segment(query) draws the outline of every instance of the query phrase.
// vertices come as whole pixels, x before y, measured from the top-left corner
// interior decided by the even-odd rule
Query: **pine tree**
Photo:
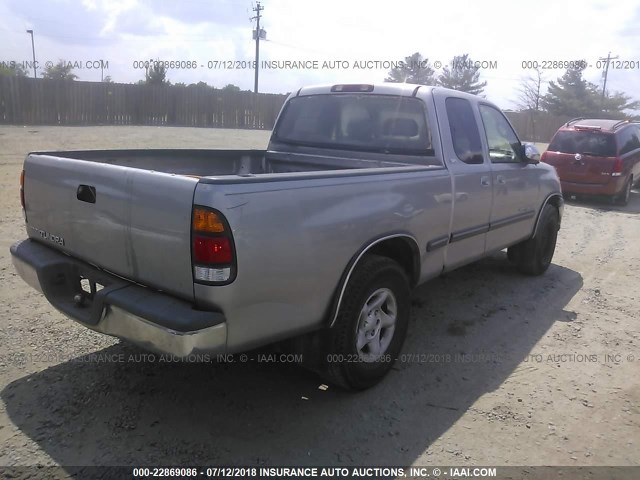
[[[549,112],[558,115],[564,115],[574,117],[588,117],[618,119],[628,117],[624,110],[635,110],[640,108],[640,102],[634,101],[628,96],[620,92],[615,92],[610,95],[603,97],[601,92],[596,85],[585,80],[582,75],[584,68],[577,66],[566,71],[564,75],[555,82],[551,81],[547,93],[542,100],[543,108]]]
[[[384,82],[401,83],[407,83],[425,85],[435,85],[435,72],[431,66],[428,58],[423,58],[421,54],[417,52],[412,55],[407,57],[399,66],[390,70]]]
[[[438,78],[437,84],[443,87],[478,95],[482,93],[487,84],[487,81],[480,82],[480,67],[474,63],[468,54],[455,56],[450,64],[444,67],[442,72]]]
[[[585,80],[582,75],[584,68],[580,66],[576,66],[567,70],[564,75],[555,82],[550,80],[547,93],[542,99],[542,104],[544,109],[552,114],[576,117],[598,116],[600,112],[600,107],[598,104],[598,96],[597,87],[593,84]]]

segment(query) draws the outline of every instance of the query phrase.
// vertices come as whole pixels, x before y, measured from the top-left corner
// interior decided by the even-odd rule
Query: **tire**
[[[540,217],[538,228],[533,237],[513,246],[508,249],[508,259],[513,262],[522,273],[529,275],[540,275],[548,269],[554,254],[559,226],[559,217],[557,209],[551,205],[546,205],[543,210]]]
[[[329,331],[324,350],[322,375],[330,382],[349,390],[362,390],[377,384],[391,369],[401,349],[405,339],[410,315],[410,287],[406,273],[397,263],[387,258],[374,255],[367,255],[360,261],[349,280],[335,324]]]
[[[620,193],[613,197],[613,202],[618,205],[625,206],[628,204],[629,198],[633,183],[633,179],[631,176],[626,183],[623,189]]]

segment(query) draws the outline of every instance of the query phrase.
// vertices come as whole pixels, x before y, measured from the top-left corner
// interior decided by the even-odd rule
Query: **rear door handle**
[[[505,179],[502,175],[498,175],[496,178],[498,184],[506,184],[506,180]]]
[[[96,204],[96,190],[94,186],[80,184],[77,189],[77,199],[84,202],[89,203]]]
[[[481,180],[481,185],[486,187],[490,186],[490,180],[488,176],[482,176],[480,182]]]

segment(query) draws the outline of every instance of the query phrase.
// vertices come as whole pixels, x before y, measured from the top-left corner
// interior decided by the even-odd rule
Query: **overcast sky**
[[[260,73],[260,92],[285,93],[309,83],[382,82],[388,72],[384,69],[354,69],[356,61],[398,61],[417,51],[433,62],[447,63],[456,54],[469,53],[473,59],[497,62],[497,69],[482,70],[482,79],[487,81],[486,96],[504,108],[513,108],[521,78],[529,72],[522,68],[522,61],[585,60],[592,65],[584,74],[587,79],[602,86],[602,70],[597,68],[598,59],[610,52],[621,59],[635,61],[634,69],[610,69],[607,88],[610,92],[618,90],[640,100],[640,2],[636,0],[558,2],[551,0],[520,2],[483,2],[458,0],[454,2],[398,1],[387,2],[329,0],[322,1],[264,0],[263,26],[267,33],[267,41],[261,42],[260,60],[278,60],[319,61],[319,68],[309,70],[291,69],[263,69]],[[109,62],[105,73],[117,82],[132,83],[144,77],[144,71],[134,69],[134,61],[152,59],[195,61],[199,68],[168,71],[168,78],[173,82],[195,83],[202,81],[219,88],[231,82],[245,89],[253,89],[254,74],[252,69],[208,69],[209,61],[241,62],[254,60],[255,44],[252,40],[252,8],[256,3],[249,0],[52,0],[0,0],[0,61],[30,61],[32,57],[30,36],[24,30],[34,29],[36,56],[40,65],[61,59],[74,62],[102,59]],[[75,69],[80,81],[100,81],[101,70]],[[347,62],[348,68],[321,68],[324,61]],[[562,75],[563,70],[545,70],[545,79],[553,80]]]

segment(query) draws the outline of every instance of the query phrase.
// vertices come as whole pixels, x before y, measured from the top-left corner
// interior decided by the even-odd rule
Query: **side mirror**
[[[528,143],[524,143],[526,144],[522,144],[523,156],[526,163],[536,164],[540,162],[541,157],[539,152],[535,145]]]

